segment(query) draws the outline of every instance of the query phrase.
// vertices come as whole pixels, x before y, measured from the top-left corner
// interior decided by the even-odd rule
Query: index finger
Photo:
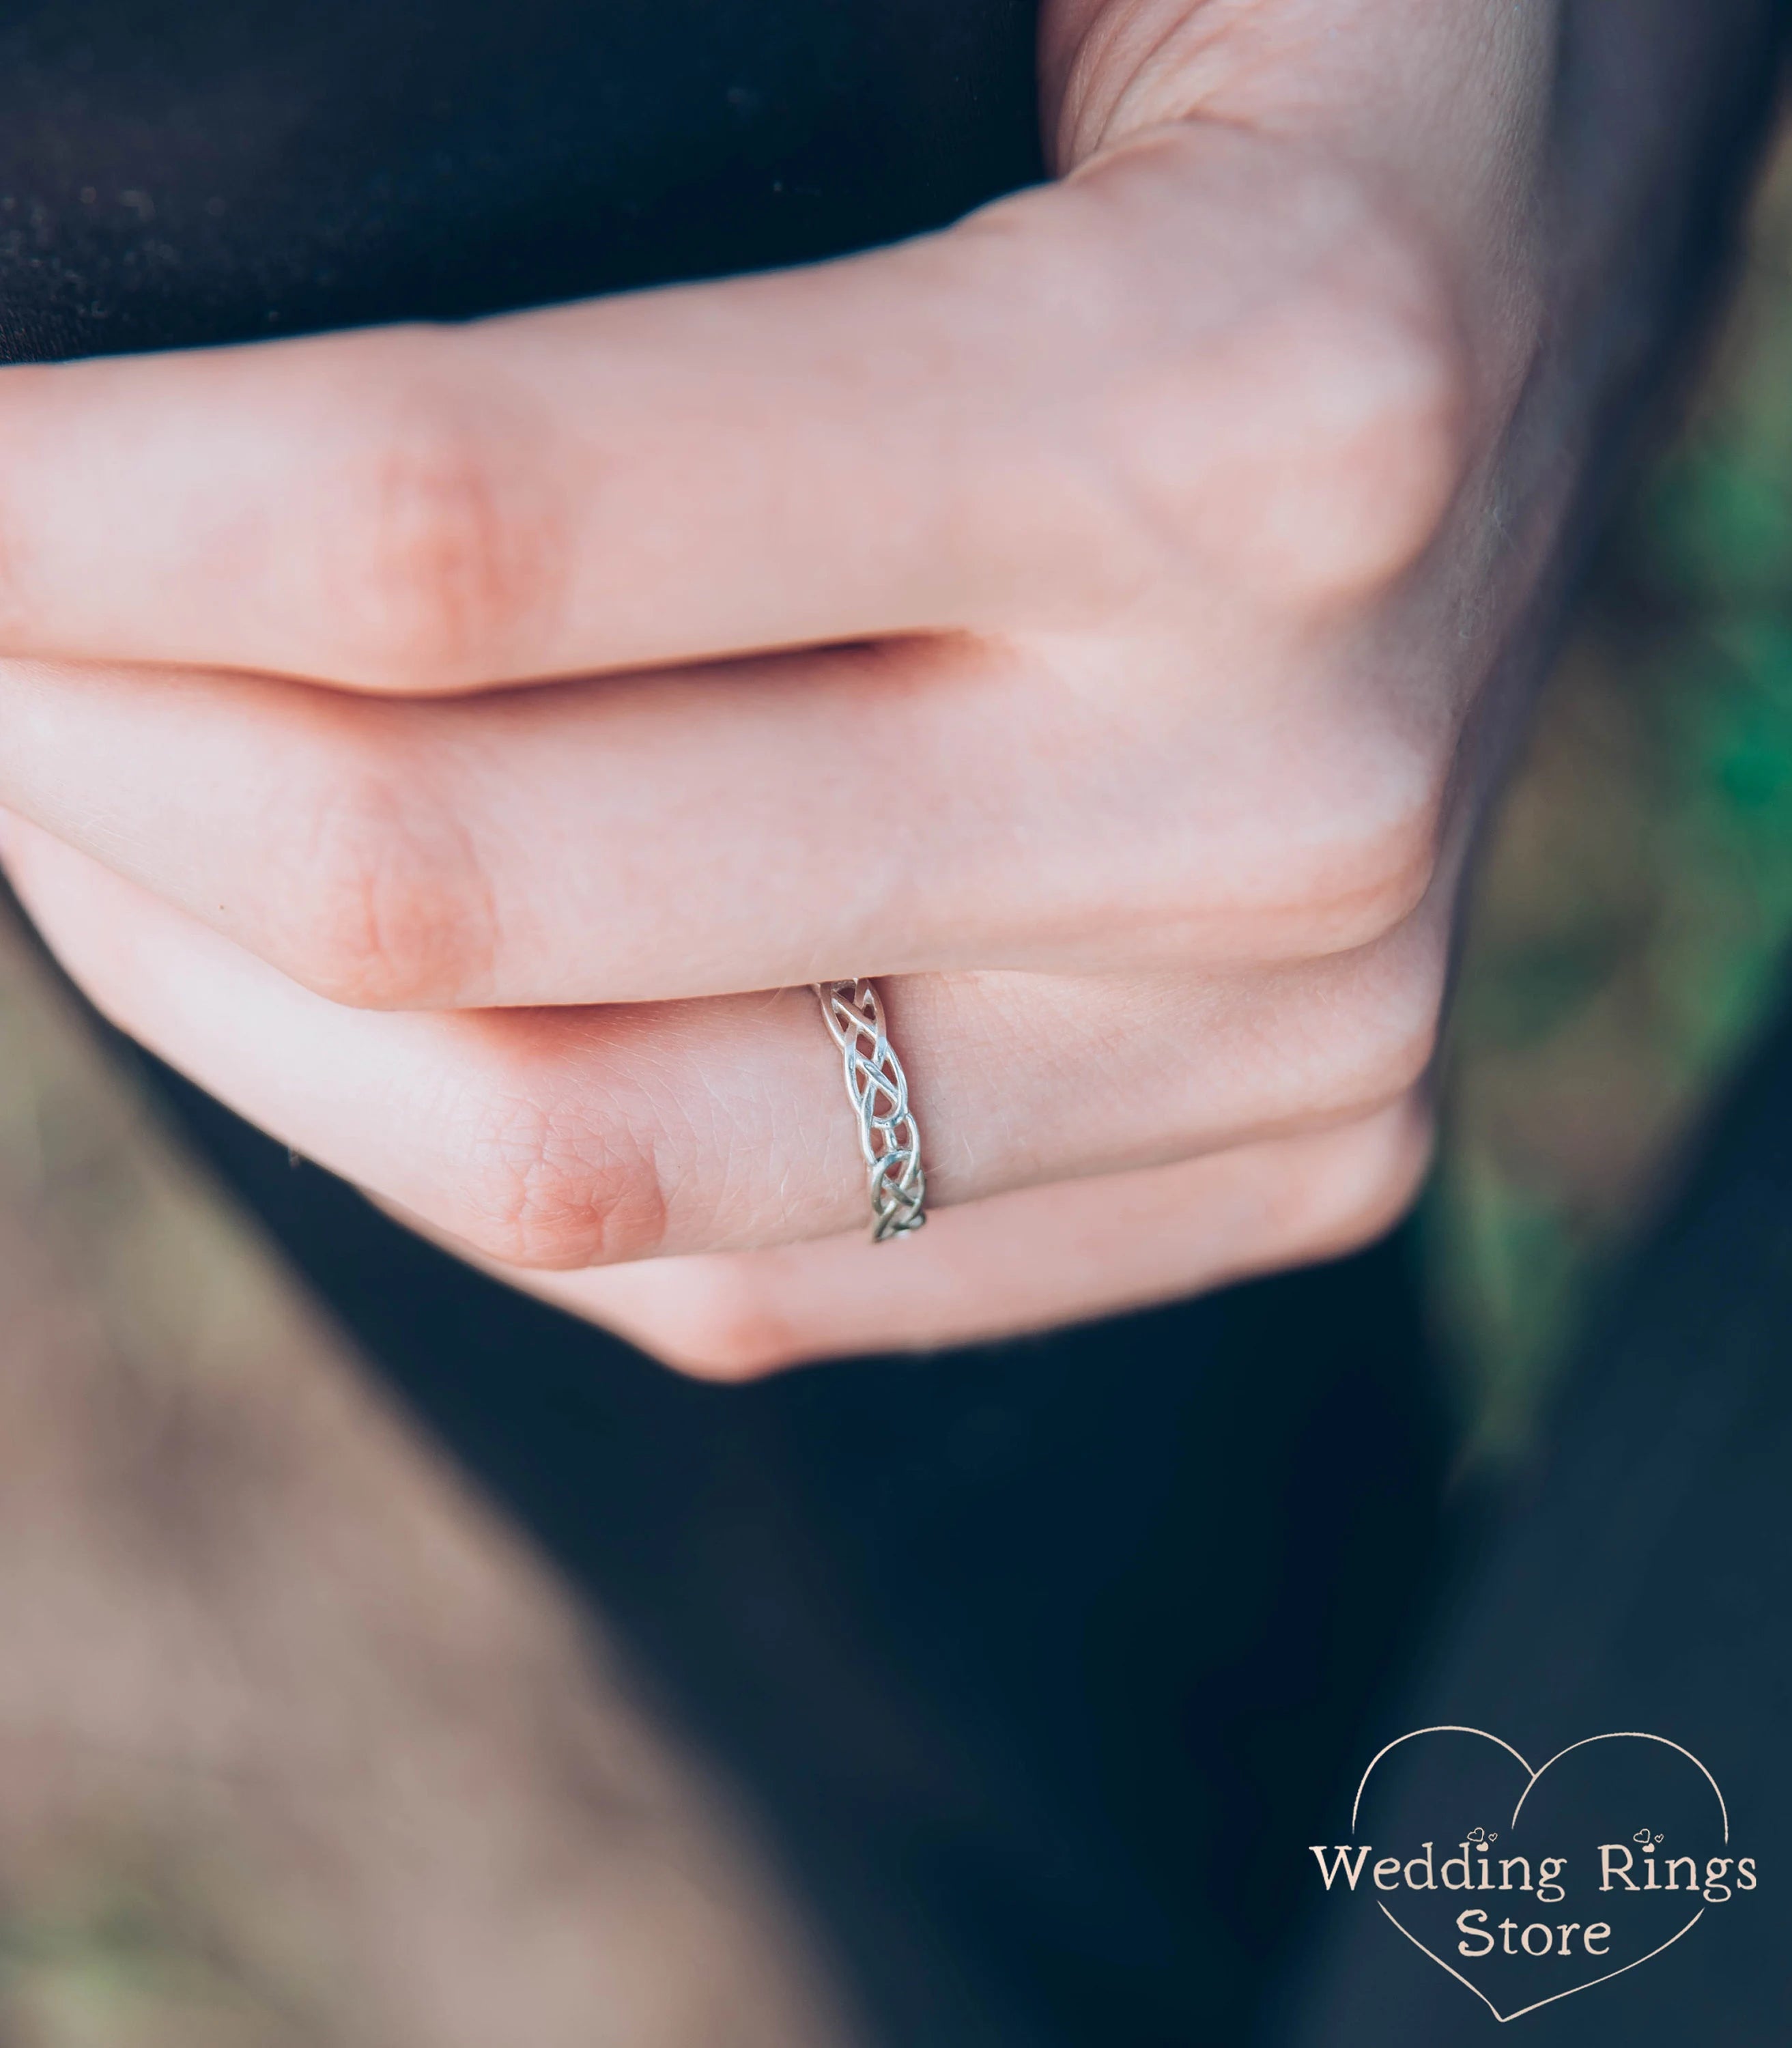
[[[1352,514],[1313,481],[1314,413],[1264,354],[1266,338],[1312,355],[1312,284],[1367,308],[1361,236],[1345,231],[1360,205],[1335,178],[1271,190],[1259,142],[1192,125],[1146,140],[1068,183],[1005,201],[941,235],[805,270],[647,293],[448,328],[396,328],[207,351],[0,371],[0,652],[263,670],[380,689],[434,691],[913,631],[1075,626],[1137,606],[1142,590],[1224,575],[1251,521],[1317,574],[1428,525],[1350,454],[1396,409],[1438,397],[1410,304],[1324,401],[1334,471],[1365,504]],[[1350,328],[1337,307],[1321,329],[1330,346]]]

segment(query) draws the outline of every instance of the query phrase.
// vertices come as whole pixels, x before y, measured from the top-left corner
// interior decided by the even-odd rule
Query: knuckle
[[[1405,787],[1352,823],[1356,827],[1317,848],[1308,882],[1316,917],[1315,939],[1322,944],[1345,945],[1383,937],[1402,926],[1427,897],[1437,874],[1440,857],[1441,793],[1422,785]]]
[[[274,963],[316,992],[349,1007],[378,1009],[424,1009],[476,999],[493,982],[497,943],[491,894],[464,826],[418,785],[376,762],[346,765],[339,753],[294,803],[286,885],[276,890]]]
[[[1383,1116],[1359,1137],[1336,1192],[1335,1227],[1347,1242],[1362,1245],[1383,1235],[1403,1217],[1419,1194],[1431,1162],[1435,1130],[1429,1107],[1415,1092]]]
[[[1339,1018],[1330,1005],[1325,1006],[1322,1038],[1330,1051],[1321,1056],[1330,1069],[1313,1107],[1318,1114],[1360,1115],[1403,1100],[1419,1088],[1432,1069],[1440,1041],[1444,999],[1442,961],[1427,959],[1422,964],[1396,964],[1391,972],[1370,971],[1354,1001],[1358,1016],[1353,1026]]]
[[[520,1084],[485,1090],[463,1111],[453,1228],[478,1250],[501,1263],[529,1270],[569,1270],[652,1255],[664,1247],[669,1199],[654,1157],[615,1129],[594,1130],[589,1120],[530,1086],[526,1076]]]
[[[699,1270],[684,1278],[678,1302],[655,1334],[654,1349],[667,1363],[692,1376],[720,1382],[739,1382],[767,1376],[813,1355],[814,1348],[782,1306],[780,1292],[749,1270],[752,1254],[728,1255],[700,1262]]]
[[[1436,983],[1416,983],[1404,1000],[1397,999],[1384,1006],[1365,1037],[1356,1078],[1358,1100],[1367,1104],[1386,1104],[1406,1096],[1422,1083],[1433,1068],[1440,1042],[1443,999],[1441,979]]]
[[[1305,770],[1291,766],[1278,799],[1251,824],[1248,852],[1241,849],[1236,870],[1253,878],[1240,906],[1268,946],[1295,956],[1317,958],[1360,950],[1406,927],[1433,891],[1441,866],[1449,812],[1448,765],[1402,744],[1377,745],[1371,735],[1358,734],[1353,747],[1340,743]]]
[[[1295,970],[1293,987],[1278,974],[1249,1015],[1249,1030],[1262,1062],[1254,1071],[1259,1092],[1248,1099],[1260,1128],[1314,1138],[1321,1145],[1411,1097],[1428,1084],[1440,1044],[1446,981],[1447,930],[1441,925],[1327,962],[1317,974],[1305,966]],[[1197,1119],[1205,1104],[1199,1093],[1193,1100]]]
[[[386,688],[422,690],[493,680],[506,673],[521,623],[539,611],[557,586],[559,522],[549,515],[526,433],[451,399],[384,391],[360,407],[351,448],[331,481],[335,512],[324,526],[321,586],[347,679]]]
[[[1378,1241],[1400,1222],[1418,1197],[1429,1167],[1434,1135],[1429,1107],[1416,1093],[1334,1138],[1324,1169],[1305,1177],[1292,1239],[1294,1255],[1305,1262],[1347,1255]]]
[[[1146,368],[1124,405],[1123,487],[1181,556],[1257,599],[1314,611],[1371,596],[1395,582],[1437,538],[1472,460],[1469,353],[1443,267],[1416,239],[1361,206],[1289,276],[1239,310],[1225,332]]]
[[[1282,332],[1265,337],[1266,360],[1286,413],[1242,501],[1256,516],[1238,533],[1261,559],[1278,591],[1320,603],[1373,592],[1392,582],[1429,548],[1466,475],[1464,354],[1422,281],[1387,275],[1400,266],[1379,250],[1366,256],[1360,270],[1336,271],[1314,284]]]

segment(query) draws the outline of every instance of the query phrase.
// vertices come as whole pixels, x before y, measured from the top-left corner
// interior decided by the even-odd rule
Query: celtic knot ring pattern
[[[924,1224],[925,1177],[921,1159],[918,1126],[909,1104],[906,1078],[886,1034],[882,1004],[873,982],[860,979],[814,984],[827,1025],[842,1054],[846,1087],[859,1122],[861,1150],[868,1170],[872,1242],[880,1242],[919,1228]]]

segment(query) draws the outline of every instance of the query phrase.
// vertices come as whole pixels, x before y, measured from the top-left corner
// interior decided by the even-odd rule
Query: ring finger
[[[654,1255],[743,1248],[849,1231],[863,1222],[864,1177],[835,1058],[807,990],[666,1004],[420,1014],[352,1010],[322,999],[80,854],[15,820],[6,835],[6,859],[22,895],[77,979],[116,1020],[242,1112],[306,1154],[498,1260],[569,1269]],[[887,986],[892,1037],[908,1069],[933,1197],[949,1204],[1074,1177],[1139,1169],[1350,1121],[1408,1091],[1428,1061],[1438,995],[1439,920],[1428,912],[1378,944],[1302,969],[1228,979],[1167,974],[1124,979],[988,973],[906,977]]]

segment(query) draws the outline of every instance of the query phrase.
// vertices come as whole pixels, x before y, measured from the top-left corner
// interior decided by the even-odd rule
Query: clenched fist
[[[1044,19],[1043,121],[1059,177],[929,237],[845,262],[478,322],[0,372],[0,786],[8,869],[68,968],[107,1014],[248,1117],[476,1259],[696,1371],[742,1374],[802,1358],[991,1336],[1162,1297],[1361,1243],[1400,1212],[1425,1164],[1425,1096],[1464,856],[1525,661],[1513,658],[1578,471],[1569,440],[1515,431],[1557,305],[1542,242],[1557,10],[1506,0],[1056,0]],[[864,1243],[865,1179],[836,1054],[806,983],[879,976],[924,1130],[933,1223],[898,1246]]]

